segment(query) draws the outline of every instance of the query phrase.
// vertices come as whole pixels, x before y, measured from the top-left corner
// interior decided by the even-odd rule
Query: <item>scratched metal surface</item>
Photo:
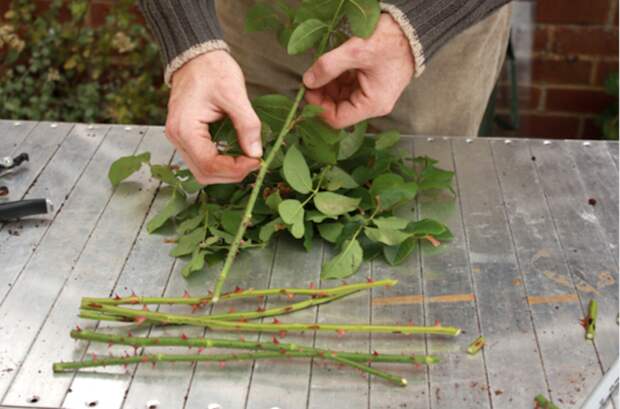
[[[109,353],[108,346],[71,342],[68,333],[73,326],[94,326],[76,316],[81,295],[108,296],[116,292],[175,295],[206,292],[212,285],[217,266],[186,280],[178,274],[182,265],[168,256],[169,247],[159,235],[147,235],[144,222],[162,208],[169,194],[143,172],[113,191],[106,180],[107,168],[116,157],[149,150],[157,162],[178,161],[159,128],[0,121],[0,156],[28,151],[32,162],[1,181],[10,186],[12,199],[48,196],[56,203],[56,212],[47,217],[0,225],[0,405],[8,407],[137,409],[156,402],[159,408],[206,408],[215,403],[227,408],[430,408],[434,409],[533,408],[532,397],[546,392],[563,408],[577,408],[618,354],[618,144],[609,142],[550,141],[518,139],[406,138],[400,148],[438,159],[442,167],[456,170],[455,194],[425,194],[402,214],[412,218],[435,217],[447,223],[454,233],[455,241],[437,250],[424,244],[404,265],[392,268],[379,261],[364,263],[358,279],[396,277],[402,282],[395,289],[380,289],[281,319],[311,322],[389,322],[442,323],[461,326],[465,333],[457,338],[317,334],[288,335],[286,341],[367,351],[435,353],[443,357],[440,364],[430,368],[384,366],[408,378],[409,386],[402,388],[321,362],[295,361],[279,363],[265,361],[230,364],[221,370],[217,364],[140,365],[133,368],[108,368],[54,376],[51,362]],[[289,240],[281,239],[268,248],[243,255],[236,265],[229,284],[243,287],[330,286],[338,284],[319,281],[320,264],[332,251],[317,240],[309,253]],[[591,298],[599,300],[600,312],[596,342],[585,342],[579,323]],[[472,358],[463,351],[478,334],[487,336],[488,347]],[[287,300],[277,298],[239,303],[237,310],[276,305]],[[125,331],[106,322],[96,330]],[[202,335],[202,329],[186,329],[187,335]],[[152,337],[165,331],[145,329]]]

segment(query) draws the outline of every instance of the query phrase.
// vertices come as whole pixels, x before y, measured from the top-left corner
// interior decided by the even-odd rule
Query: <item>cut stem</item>
[[[387,279],[386,280],[358,283],[329,288],[285,288],[255,289],[239,290],[227,293],[223,293],[220,297],[220,301],[228,300],[226,301],[248,298],[274,296],[278,295],[291,296],[303,296],[326,297],[334,295],[339,293],[357,290],[363,290],[378,287],[390,287],[395,286],[398,282],[397,280]],[[191,305],[200,305],[205,306],[210,304],[212,297],[209,295],[205,296],[169,297],[144,297],[134,295],[127,297],[102,298],[88,297],[83,297],[80,305],[84,306],[92,303],[104,305],[168,304]]]
[[[536,409],[559,409],[559,407],[542,395],[537,395],[535,398],[536,405]]]
[[[485,344],[485,340],[484,336],[480,336],[471,343],[467,349],[467,353],[471,355],[475,355],[476,354],[483,348]]]
[[[598,304],[596,300],[592,299],[589,304],[588,315],[586,319],[586,339],[593,340],[595,336],[596,327],[596,323],[598,312]]]
[[[71,337],[75,339],[119,345],[138,347],[180,347],[213,348],[222,348],[252,350],[262,350],[278,352],[282,351],[295,352],[306,352],[310,351],[322,355],[329,354],[333,356],[337,356],[351,361],[363,363],[368,362],[432,365],[441,362],[436,355],[408,355],[373,353],[342,352],[316,348],[295,344],[279,342],[259,342],[225,339],[205,338],[159,337],[153,338],[105,334],[87,330],[71,330]]]
[[[140,320],[144,319],[162,324],[178,324],[204,327],[212,329],[247,331],[276,332],[284,331],[291,332],[314,331],[322,331],[342,333],[351,332],[386,333],[415,334],[429,334],[455,336],[459,335],[461,330],[455,327],[443,326],[432,326],[388,325],[348,324],[321,324],[299,323],[279,323],[275,324],[261,323],[234,322],[212,319],[208,316],[198,317],[140,310],[113,306],[99,305],[95,306],[91,305],[86,310],[92,310],[116,316],[134,318]]]

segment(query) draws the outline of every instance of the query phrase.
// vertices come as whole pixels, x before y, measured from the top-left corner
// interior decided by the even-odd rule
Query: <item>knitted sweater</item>
[[[215,0],[139,0],[140,7],[161,48],[163,57],[166,64],[165,80],[168,85],[173,73],[189,60],[208,51],[229,49],[223,40],[215,8]],[[423,73],[426,64],[443,44],[464,30],[478,22],[501,6],[507,3],[511,0],[389,0],[381,3],[381,9],[391,15],[400,25],[407,37],[416,63],[416,77]]]

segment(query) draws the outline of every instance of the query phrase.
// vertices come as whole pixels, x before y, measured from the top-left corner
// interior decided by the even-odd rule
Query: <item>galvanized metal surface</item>
[[[107,182],[107,168],[116,157],[151,150],[155,162],[177,161],[160,128],[0,121],[0,156],[28,151],[32,162],[2,181],[11,188],[11,199],[49,197],[58,210],[45,218],[0,224],[0,406],[67,408],[143,408],[156,403],[159,408],[254,408],[459,408],[532,408],[535,394],[548,394],[563,408],[578,408],[618,353],[618,143],[505,139],[407,138],[401,148],[438,159],[442,167],[456,170],[455,194],[426,194],[402,213],[411,218],[435,217],[447,223],[456,239],[438,250],[424,244],[403,266],[390,267],[379,261],[365,263],[357,279],[396,277],[401,283],[394,289],[380,289],[281,319],[311,322],[390,322],[441,323],[461,326],[465,333],[456,339],[355,334],[337,335],[319,334],[287,335],[287,341],[368,351],[440,354],[443,363],[432,367],[386,367],[407,377],[409,386],[402,388],[318,361],[231,363],[221,370],[217,364],[140,366],[136,368],[110,368],[58,375],[51,373],[52,361],[78,359],[91,354],[108,354],[107,346],[72,342],[68,333],[73,326],[94,326],[76,317],[80,297],[131,293],[179,295],[186,291],[205,294],[213,283],[216,267],[186,280],[179,274],[182,264],[168,256],[169,247],[160,236],[146,234],[145,221],[162,208],[169,194],[143,172],[115,190]],[[229,283],[230,287],[333,286],[337,283],[319,281],[320,265],[332,250],[316,240],[311,251],[282,238],[267,249],[244,254],[236,264]],[[579,323],[591,298],[597,298],[600,308],[596,342],[585,342]],[[463,350],[480,333],[487,337],[487,348],[472,358]],[[238,302],[237,309],[280,304],[282,298]],[[186,335],[202,335],[203,329],[186,329]],[[101,324],[108,331],[118,331],[118,325]]]

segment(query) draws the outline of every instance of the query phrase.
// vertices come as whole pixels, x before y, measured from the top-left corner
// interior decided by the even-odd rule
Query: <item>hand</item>
[[[194,58],[173,74],[166,125],[166,135],[178,150],[190,170],[198,182],[202,184],[231,183],[239,182],[251,172],[259,168],[262,149],[260,132],[261,124],[249,101],[242,72],[239,66],[227,52],[218,50],[210,52]],[[208,124],[219,120],[226,116],[230,117],[237,132],[239,143],[246,156],[235,157],[220,155],[210,136]]]
[[[306,97],[307,102],[321,106],[324,110],[321,116],[331,126],[338,129],[350,126],[369,118],[386,115],[391,112],[400,96],[412,78],[415,68],[415,61],[407,38],[397,22],[387,14],[382,14],[374,34],[367,39],[353,37],[337,48],[325,54],[304,74],[303,81],[308,90]]]

